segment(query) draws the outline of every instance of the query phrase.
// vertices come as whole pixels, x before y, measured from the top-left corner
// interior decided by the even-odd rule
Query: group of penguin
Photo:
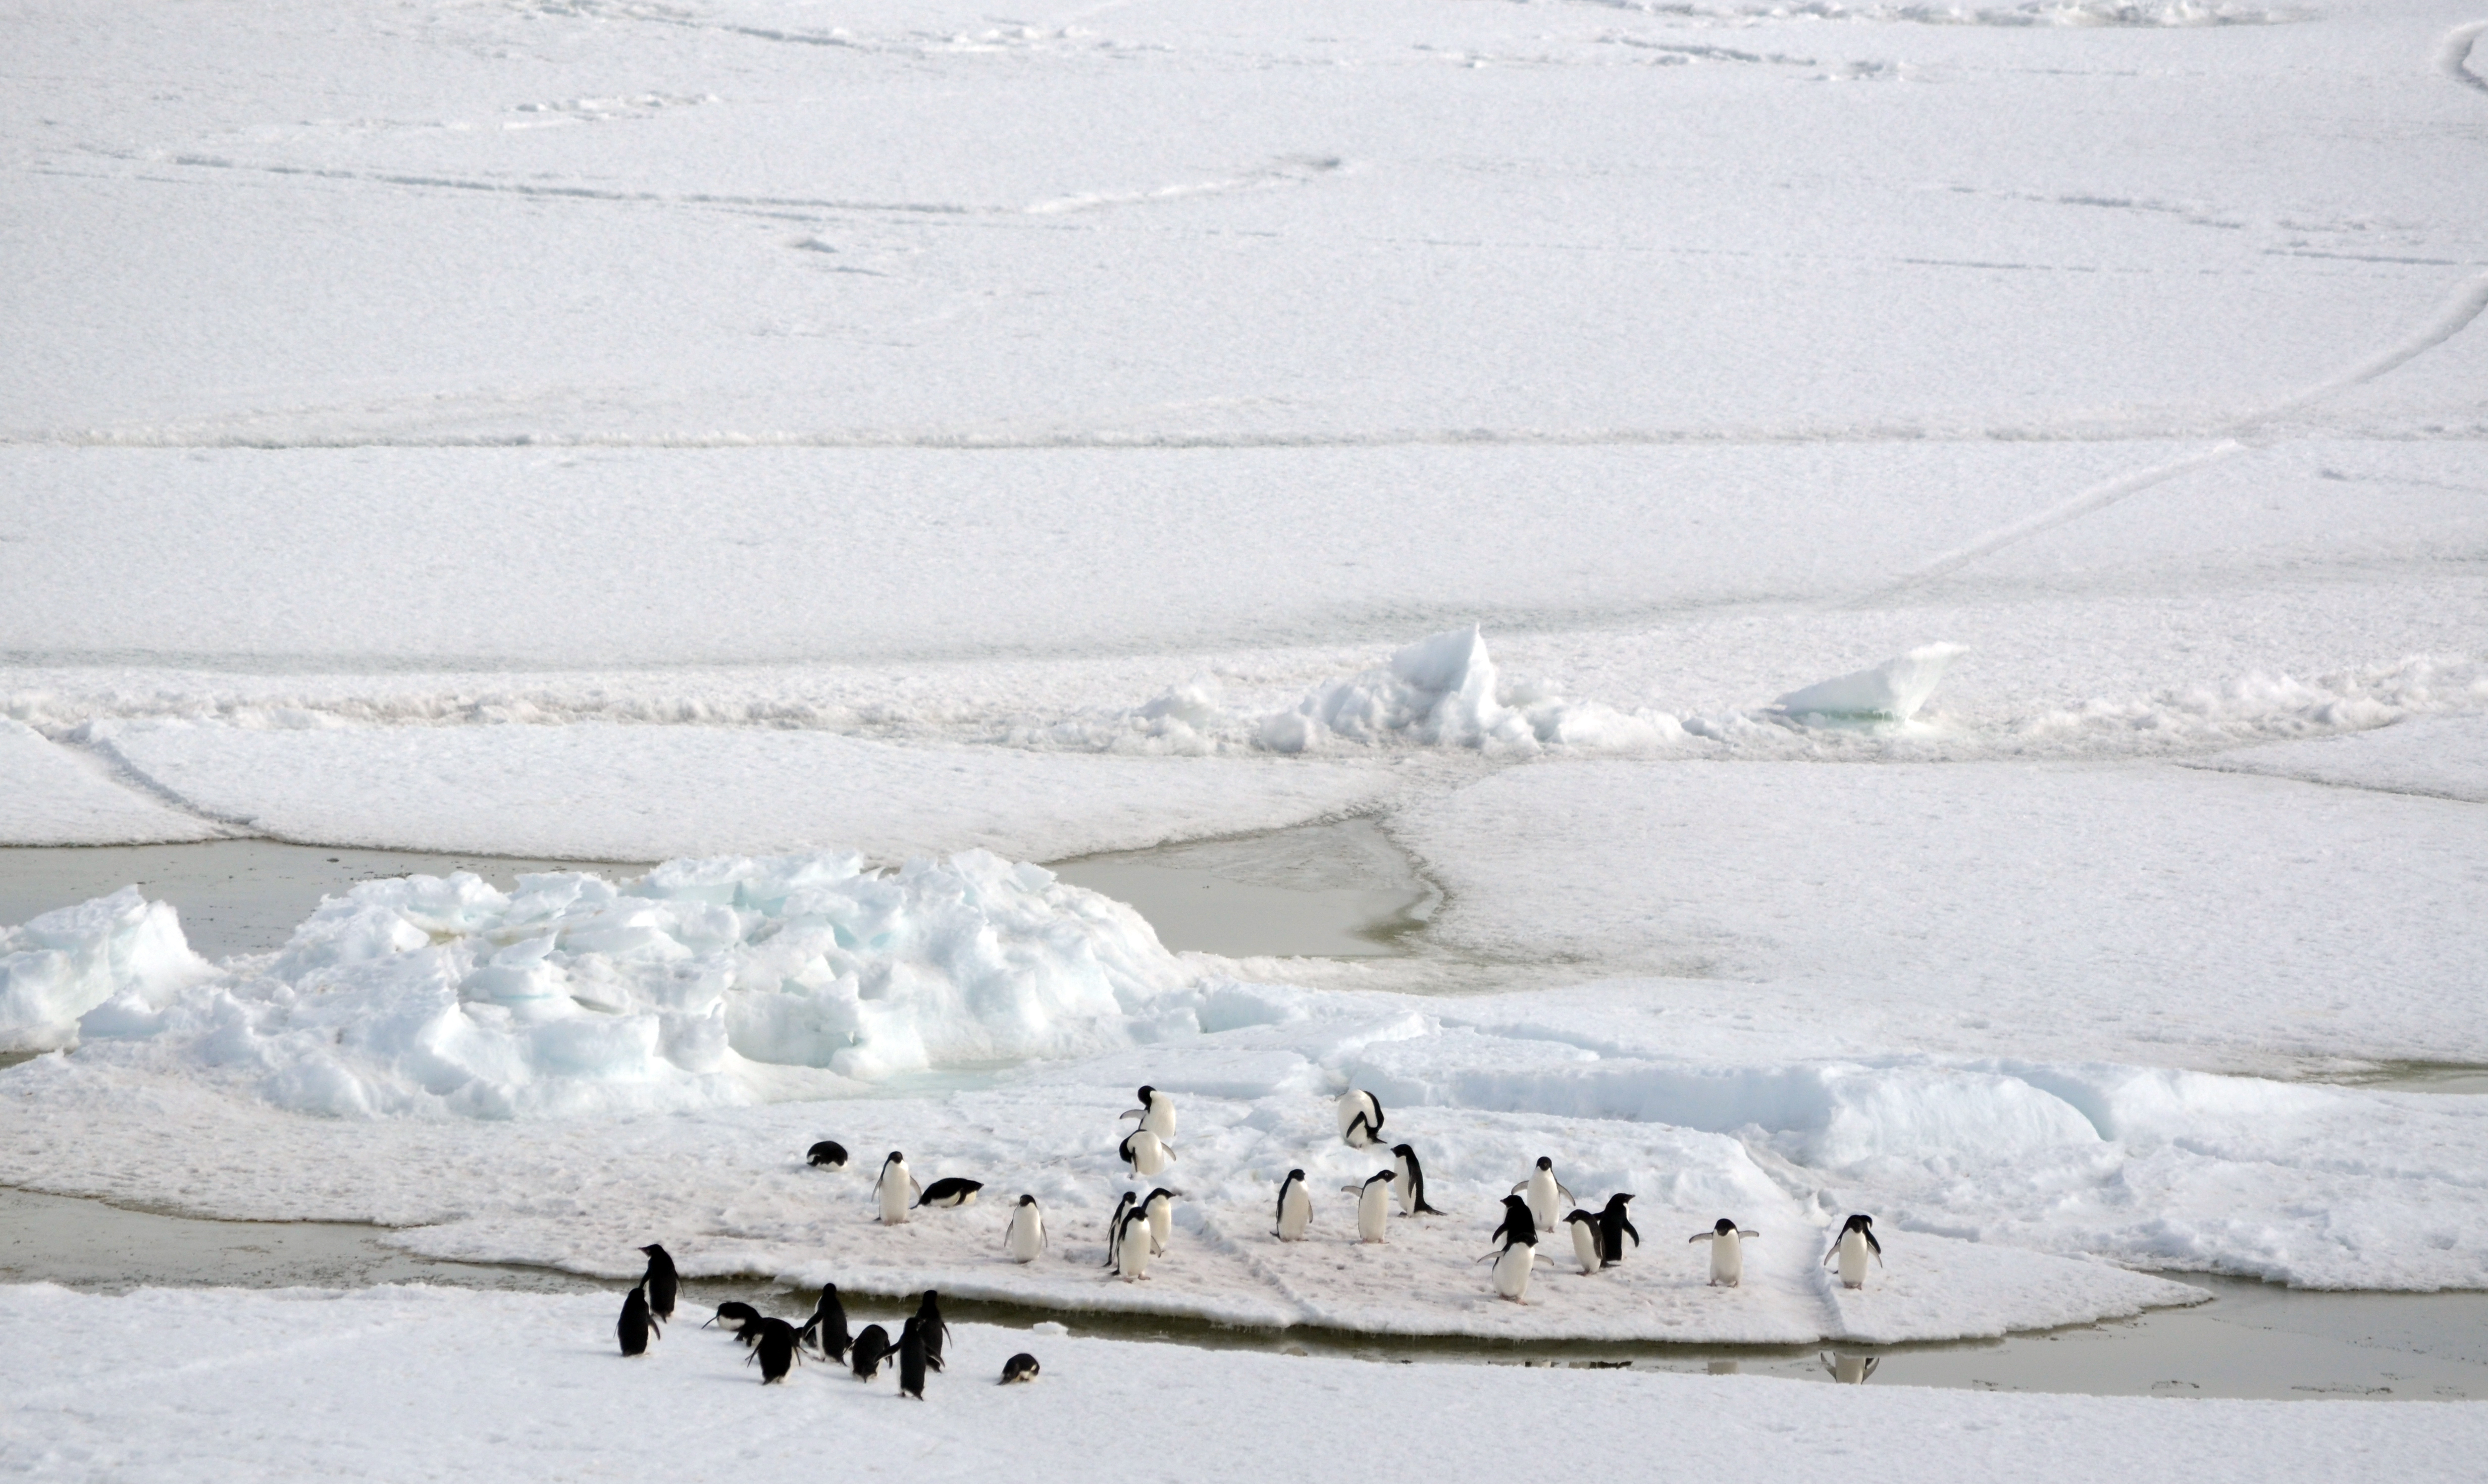
[[[824,1284],[811,1316],[801,1326],[761,1314],[748,1303],[729,1300],[701,1327],[727,1326],[748,1350],[747,1364],[757,1362],[764,1385],[780,1384],[811,1344],[824,1360],[848,1364],[857,1380],[871,1383],[887,1360],[897,1361],[899,1395],[922,1400],[928,1372],[945,1371],[944,1349],[950,1335],[934,1290],[925,1290],[915,1312],[905,1320],[895,1343],[882,1325],[867,1325],[861,1333],[851,1334],[841,1299],[834,1284]],[[639,1357],[674,1312],[679,1283],[673,1261],[661,1244],[639,1248],[648,1258],[647,1272],[627,1297],[616,1329],[623,1356]],[[1034,1356],[1021,1352],[1004,1362],[1000,1380],[1004,1385],[1033,1381],[1041,1370]]]

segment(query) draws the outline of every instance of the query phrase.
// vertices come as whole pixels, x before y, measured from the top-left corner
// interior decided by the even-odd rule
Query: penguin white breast
[[[1574,1249],[1585,1273],[1597,1271],[1601,1264],[1597,1235],[1592,1223],[1584,1221],[1570,1222]]]

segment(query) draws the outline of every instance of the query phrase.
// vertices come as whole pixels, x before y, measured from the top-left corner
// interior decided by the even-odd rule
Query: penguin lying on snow
[[[1023,1193],[1014,1207],[1004,1232],[1004,1246],[1012,1259],[1021,1263],[1031,1263],[1047,1248],[1047,1241],[1042,1212],[1033,1194]]]
[[[1861,1214],[1853,1214],[1849,1217],[1833,1246],[1824,1258],[1824,1265],[1831,1265],[1836,1257],[1838,1276],[1845,1288],[1861,1289],[1865,1282],[1870,1252],[1876,1266],[1881,1266],[1880,1245],[1872,1230],[1872,1217]]]
[[[639,1248],[649,1259],[642,1281],[648,1291],[648,1304],[651,1314],[660,1321],[670,1321],[675,1308],[678,1285],[676,1269],[669,1255],[661,1245],[652,1244]]]
[[[622,1354],[626,1357],[637,1357],[644,1354],[651,1334],[661,1337],[661,1327],[651,1315],[644,1284],[635,1286],[629,1293],[617,1323],[616,1332]]]
[[[886,1224],[902,1224],[909,1219],[912,1204],[922,1189],[913,1178],[902,1152],[893,1150],[887,1157],[875,1184],[875,1193],[881,1220]]]
[[[714,1317],[701,1327],[721,1326],[731,1330],[737,1330],[747,1323],[755,1322],[762,1317],[751,1305],[734,1300],[720,1304]]]
[[[810,1336],[819,1348],[825,1359],[843,1360],[853,1343],[841,1299],[834,1283],[828,1283],[823,1286],[813,1314],[805,1327],[804,1333]]]
[[[923,1188],[915,1207],[954,1208],[974,1203],[983,1183],[957,1177],[944,1177]]]
[[[1282,1242],[1294,1242],[1303,1240],[1313,1215],[1303,1168],[1290,1169],[1281,1187],[1277,1201],[1274,1234]]]
[[[1396,1178],[1396,1170],[1381,1170],[1360,1185],[1342,1186],[1343,1192],[1358,1194],[1358,1236],[1361,1243],[1377,1244],[1386,1242],[1391,1190]]]
[[[1412,1145],[1402,1143],[1393,1147],[1396,1163],[1397,1187],[1402,1213],[1407,1216],[1443,1214],[1427,1202],[1424,1169]]]
[[[1150,1133],[1162,1142],[1171,1142],[1176,1135],[1177,1127],[1176,1114],[1172,1099],[1152,1086],[1145,1084],[1137,1090],[1143,1106],[1124,1112],[1120,1118],[1140,1118],[1139,1128]]]
[[[1342,1139],[1351,1148],[1363,1148],[1379,1143],[1385,1115],[1378,1101],[1371,1092],[1351,1088],[1339,1099],[1336,1107]]]
[[[1759,1239],[1762,1233],[1740,1229],[1734,1220],[1723,1218],[1718,1220],[1711,1231],[1694,1234],[1687,1242],[1711,1242],[1710,1280],[1711,1286],[1739,1286],[1741,1275],[1741,1242]]]
[[[848,1161],[848,1153],[844,1146],[834,1141],[823,1140],[812,1145],[807,1153],[807,1164],[816,1167],[824,1167],[834,1170],[843,1170]]]
[[[1118,1145],[1117,1154],[1139,1178],[1151,1178],[1163,1171],[1176,1157],[1175,1152],[1145,1127],[1126,1136]]]
[[[1032,1354],[1020,1353],[1012,1356],[1003,1364],[1000,1385],[1022,1384],[1032,1382],[1037,1378],[1040,1369],[1039,1362]]]
[[[858,1380],[868,1383],[874,1379],[883,1360],[891,1352],[891,1348],[887,1330],[881,1325],[868,1325],[854,1340],[850,1356],[851,1369]]]

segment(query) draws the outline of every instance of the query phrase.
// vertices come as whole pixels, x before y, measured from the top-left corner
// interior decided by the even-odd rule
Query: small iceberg
[[[1825,680],[1780,696],[1771,709],[1792,718],[1813,715],[1843,719],[1907,721],[1916,714],[1936,690],[1953,658],[1966,652],[1965,646],[1945,642],[1926,644],[1871,668]]]

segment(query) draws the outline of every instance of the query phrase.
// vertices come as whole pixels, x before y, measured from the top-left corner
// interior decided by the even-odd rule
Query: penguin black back
[[[1000,1384],[1006,1385],[1032,1382],[1038,1376],[1040,1368],[1037,1360],[1032,1354],[1020,1353],[1012,1356],[1004,1363]]]
[[[746,1360],[757,1359],[762,1369],[763,1385],[781,1383],[798,1357],[797,1343],[798,1333],[792,1325],[780,1319],[765,1318],[750,1328],[756,1332],[752,1356]]]
[[[624,1357],[636,1357],[645,1354],[651,1333],[661,1334],[661,1329],[651,1314],[644,1286],[639,1284],[629,1292],[617,1323],[616,1334]]]
[[[675,1308],[678,1284],[676,1269],[669,1255],[661,1245],[652,1244],[639,1248],[649,1259],[642,1281],[647,1288],[648,1306],[653,1316],[660,1321],[671,1320]]]
[[[848,1162],[848,1152],[843,1145],[832,1140],[823,1140],[812,1145],[807,1153],[807,1164],[817,1167],[825,1166],[834,1170],[843,1169]]]
[[[1535,1219],[1524,1197],[1510,1195],[1504,1198],[1505,1215],[1503,1220],[1491,1235],[1489,1240],[1502,1239],[1505,1247],[1517,1244],[1535,1245],[1538,1240]]]
[[[1623,1239],[1629,1234],[1636,1248],[1640,1244],[1637,1230],[1630,1224],[1625,1206],[1635,1197],[1629,1193],[1613,1194],[1597,1218],[1601,1264],[1620,1263],[1623,1259]]]
[[[1108,1224],[1108,1243],[1106,1260],[1102,1266],[1111,1269],[1117,1267],[1119,1257],[1119,1246],[1125,1217],[1138,1198],[1135,1192],[1125,1190]]]
[[[858,1379],[868,1383],[875,1378],[882,1360],[890,1352],[889,1334],[881,1325],[868,1325],[854,1340],[851,1350],[851,1368]]]
[[[853,1343],[841,1300],[834,1282],[823,1286],[814,1313],[806,1324],[805,1333],[811,1335],[826,1359],[844,1359]]]
[[[911,1316],[903,1325],[898,1347],[900,1394],[922,1401],[928,1358],[925,1336],[926,1328],[919,1316]]]
[[[923,1295],[918,1310],[911,1323],[919,1327],[927,1361],[932,1369],[937,1372],[945,1369],[943,1357],[944,1347],[949,1337],[947,1329],[938,1305],[938,1294],[929,1288]]]
[[[1443,1214],[1427,1201],[1424,1171],[1418,1156],[1412,1145],[1403,1143],[1393,1147],[1393,1156],[1405,1162],[1409,1195],[1411,1199],[1410,1214]]]
[[[761,1316],[751,1305],[738,1301],[729,1301],[719,1305],[713,1320],[705,1322],[702,1327],[718,1326],[737,1331],[746,1324],[757,1321]]]
[[[982,1188],[982,1182],[957,1177],[944,1177],[923,1188],[917,1202],[917,1206],[954,1207],[973,1202],[976,1194]]]

